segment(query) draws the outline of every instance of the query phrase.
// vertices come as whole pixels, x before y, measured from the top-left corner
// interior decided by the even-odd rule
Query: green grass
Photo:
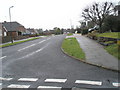
[[[73,35],[73,33],[69,33],[69,34],[66,35],[69,36]]]
[[[114,41],[105,41],[107,42],[103,42],[106,44],[114,43]]]
[[[37,39],[41,38],[40,37],[36,37],[34,38],[33,38],[25,40],[12,43],[8,43],[3,45],[0,45],[0,47],[5,47],[9,46],[14,45],[25,42]]]
[[[104,48],[108,51],[107,52],[114,56],[120,60],[120,50],[118,50],[118,45],[116,44],[111,45]]]
[[[97,34],[98,37],[105,37],[116,38],[120,38],[120,32],[106,32],[108,33]]]
[[[67,38],[66,40],[65,38],[62,44],[62,47],[65,52],[71,56],[75,56],[73,57],[83,60],[85,60],[85,55],[83,51],[80,47],[78,42],[77,42],[76,38]]]

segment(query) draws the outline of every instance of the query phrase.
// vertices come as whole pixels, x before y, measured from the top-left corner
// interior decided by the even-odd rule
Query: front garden
[[[88,37],[94,40],[95,40],[99,43],[103,45],[106,51],[120,60],[120,42],[119,44],[120,40],[120,32],[110,32],[102,33],[98,33],[95,31],[92,32],[87,34],[87,38]]]

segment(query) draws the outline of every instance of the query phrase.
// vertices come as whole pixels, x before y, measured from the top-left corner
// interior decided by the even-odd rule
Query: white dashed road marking
[[[47,43],[45,46],[40,49],[37,50],[24,56],[18,59],[21,59],[26,58],[35,54],[36,53],[40,52],[41,51],[49,45],[51,43]]]
[[[42,49],[38,49],[36,52],[35,50],[35,53],[39,52],[45,48],[40,48]]]
[[[34,81],[37,81],[39,79],[37,78],[21,78],[17,80],[20,81],[32,81],[30,82]]]
[[[102,85],[102,82],[98,81],[93,81],[81,80],[76,80],[75,83],[81,84],[85,84],[98,85]]]
[[[4,78],[0,77],[0,80],[9,81],[13,79],[14,78]]]
[[[8,56],[2,56],[4,57],[0,57],[0,59],[6,58]]]
[[[116,87],[120,87],[120,83],[112,83],[112,85]]]
[[[87,80],[76,80],[75,83],[78,84],[84,84],[88,85],[86,84],[93,85],[100,85],[98,86],[102,85],[102,82],[100,81],[93,81],[89,80],[91,81]],[[49,83],[64,83],[68,80],[66,79],[45,79],[44,82]],[[18,81],[25,82],[35,82],[40,78],[19,78]],[[16,84],[12,84],[7,87],[9,88],[28,88],[31,86],[29,85],[22,85]],[[40,87],[40,90],[42,89],[41,88],[45,89],[46,88],[57,88],[55,89],[59,90],[63,87],[51,86],[38,86],[39,89]],[[13,79],[14,78],[6,78],[0,77],[0,81],[4,80],[2,81],[9,81]],[[116,82],[113,82],[112,85],[114,87],[120,87],[120,83]],[[0,86],[2,86],[2,82],[0,84]]]
[[[19,51],[21,51],[31,47],[36,45],[37,44],[33,44],[31,45],[18,50]],[[43,40],[38,43],[38,44],[42,43],[47,40]],[[48,37],[47,41],[49,39]]]
[[[26,47],[18,50],[19,51],[25,50],[26,49],[36,45],[37,44],[33,44],[31,45]]]
[[[20,85],[16,84],[12,84],[7,87],[9,88],[29,88],[31,86],[29,85]]]
[[[45,82],[53,82],[64,83],[68,80],[66,79],[46,79]]]
[[[52,86],[39,86],[38,89],[40,88],[44,88],[47,89],[45,88],[51,89],[49,88],[54,88],[58,90],[58,89],[61,90],[62,87]]]
[[[47,40],[51,39],[52,38],[48,38]]]
[[[45,41],[47,40],[42,40],[44,41],[40,41],[39,44]]]

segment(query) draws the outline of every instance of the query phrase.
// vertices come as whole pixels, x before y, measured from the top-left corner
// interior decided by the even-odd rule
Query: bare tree
[[[95,24],[99,25],[99,29],[101,33],[102,31],[102,29],[101,28],[103,23],[105,19],[109,14],[113,12],[114,8],[113,3],[109,2],[106,2],[102,4],[96,3],[95,3],[90,7],[87,8],[83,10],[82,14],[82,18],[83,16],[85,20],[94,22]]]

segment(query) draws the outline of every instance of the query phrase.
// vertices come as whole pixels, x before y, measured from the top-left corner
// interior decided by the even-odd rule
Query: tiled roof
[[[23,26],[17,22],[4,22],[3,25],[7,30],[8,31],[19,31],[16,29],[20,26]]]

